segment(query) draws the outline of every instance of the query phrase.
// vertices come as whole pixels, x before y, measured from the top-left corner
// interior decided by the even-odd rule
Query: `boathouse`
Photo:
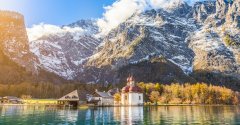
[[[6,96],[1,98],[0,99],[0,103],[7,104],[17,104],[22,103],[22,100],[19,98],[12,96]]]
[[[58,99],[57,102],[59,106],[63,106],[76,107],[81,104],[84,103],[83,99],[84,100],[83,94],[81,94],[78,90],[74,90],[74,91]]]

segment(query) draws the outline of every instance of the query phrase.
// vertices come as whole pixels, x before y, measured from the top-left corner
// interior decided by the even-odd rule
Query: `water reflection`
[[[150,124],[160,124],[158,123],[167,124],[217,124],[233,124],[240,123],[240,116],[239,107],[229,106],[167,106],[165,107],[149,107],[145,108],[144,115],[148,120],[144,121],[149,123]]]
[[[155,125],[164,124],[240,124],[240,108],[237,106],[170,106],[148,107],[116,107],[94,108],[84,109],[80,110],[64,109],[52,108],[40,106],[4,106],[0,108],[0,125],[13,125],[17,124],[28,125],[58,124],[87,125],[96,125],[109,124],[126,125],[157,124]]]
[[[143,107],[115,107],[113,108],[114,110],[114,114],[113,116],[115,121],[120,121],[118,122],[122,124],[120,125],[130,125],[143,123],[143,116],[144,118],[143,111]]]

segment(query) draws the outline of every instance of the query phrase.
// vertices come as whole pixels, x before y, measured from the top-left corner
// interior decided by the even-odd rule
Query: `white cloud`
[[[106,33],[113,28],[114,28],[131,16],[133,13],[144,10],[146,6],[146,2],[143,0],[118,0],[110,6],[105,7],[106,12],[103,14],[103,18],[99,19],[97,23],[100,28],[100,30],[103,32],[101,33]]]
[[[166,8],[164,9],[170,8],[176,5],[178,5],[178,4],[183,2],[183,0],[149,0],[149,2],[150,8],[157,9],[162,8]]]
[[[99,26],[101,33],[96,36],[106,35],[111,29],[116,28],[119,24],[123,22],[133,15],[135,13],[142,12],[149,9],[157,9],[161,8],[168,9],[173,7],[184,1],[189,3],[190,4],[200,0],[117,0],[117,1],[112,4],[112,5],[105,7],[105,13],[104,13],[102,18],[98,19],[97,24]],[[29,40],[32,41],[36,40],[45,35],[55,34],[56,35],[63,35],[68,32],[72,33],[76,33],[72,35],[78,36],[84,34],[82,33],[87,33],[87,31],[85,31],[81,28],[77,27],[73,28],[69,27],[61,27],[54,25],[46,24],[42,23],[38,25],[33,25],[33,27],[31,28],[27,28],[28,36],[29,36]]]
[[[46,24],[42,23],[38,25],[33,25],[33,27],[31,28],[27,28],[27,30],[29,41],[33,41],[38,39],[42,37],[42,36],[54,34],[55,35],[62,36],[66,34],[67,33],[71,33],[76,35],[80,35],[84,33],[84,30],[82,28],[76,27],[73,28],[69,27],[65,26],[67,27],[61,27],[54,25]]]
[[[105,7],[106,12],[104,13],[102,18],[97,20],[99,21],[97,22],[100,29],[102,35],[106,34],[107,33],[112,29],[117,27],[118,25],[126,20],[135,13],[137,12],[141,12],[148,9],[157,9],[161,8],[165,9],[169,9],[185,1],[189,3],[193,1],[199,1],[197,0],[118,0],[115,2],[110,6]]]

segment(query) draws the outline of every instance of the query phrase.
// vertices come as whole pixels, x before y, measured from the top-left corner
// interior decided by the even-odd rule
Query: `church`
[[[144,104],[143,101],[143,96],[142,89],[136,85],[135,86],[135,82],[133,76],[131,76],[127,78],[127,84],[126,86],[122,88],[121,97],[121,105],[124,106],[139,106]]]

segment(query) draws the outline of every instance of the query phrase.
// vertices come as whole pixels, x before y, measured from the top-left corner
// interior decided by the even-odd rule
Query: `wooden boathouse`
[[[65,106],[72,107],[76,107],[83,103],[84,101],[82,100],[85,100],[80,98],[82,97],[78,90],[74,90],[74,91],[62,97],[57,100],[57,104],[60,106],[67,107]]]

